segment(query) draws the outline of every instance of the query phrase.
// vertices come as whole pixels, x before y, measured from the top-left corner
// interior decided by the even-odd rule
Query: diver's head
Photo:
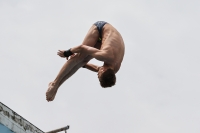
[[[108,67],[103,66],[99,69],[98,73],[98,77],[100,82],[100,85],[104,88],[108,87],[112,87],[114,84],[115,86],[116,78],[114,70]]]

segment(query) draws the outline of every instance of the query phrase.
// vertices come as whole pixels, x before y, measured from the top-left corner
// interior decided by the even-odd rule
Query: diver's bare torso
[[[100,50],[104,50],[108,52],[108,53],[112,55],[111,58],[111,59],[106,62],[104,62],[104,64],[108,64],[112,66],[114,69],[114,70],[116,74],[119,69],[121,65],[122,60],[123,60],[125,48],[124,47],[124,42],[120,34],[111,24],[108,23],[104,25],[102,32],[102,44]]]

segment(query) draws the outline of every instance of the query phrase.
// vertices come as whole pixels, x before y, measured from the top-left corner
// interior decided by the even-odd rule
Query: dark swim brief
[[[108,23],[104,21],[96,21],[98,22],[94,23],[95,27],[96,25],[99,33],[99,37],[98,42],[101,42],[102,38],[102,30],[104,25]]]

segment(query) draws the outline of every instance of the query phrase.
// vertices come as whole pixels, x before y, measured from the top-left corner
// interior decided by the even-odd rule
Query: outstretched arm
[[[88,68],[86,69],[90,70],[94,72],[98,72],[100,67],[93,64],[88,63],[84,65],[83,68]]]

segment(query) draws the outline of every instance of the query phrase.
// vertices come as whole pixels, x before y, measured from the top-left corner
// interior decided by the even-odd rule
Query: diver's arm
[[[108,61],[113,59],[112,56],[112,54],[110,53],[108,53],[108,51],[96,49],[96,48],[84,45],[80,45],[78,46],[77,46],[73,48],[70,49],[68,53],[72,54],[75,53],[85,53],[100,61]]]
[[[88,68],[86,69],[90,70],[94,72],[98,72],[98,71],[100,67],[96,65],[89,63],[88,63],[84,65],[83,68]]]

